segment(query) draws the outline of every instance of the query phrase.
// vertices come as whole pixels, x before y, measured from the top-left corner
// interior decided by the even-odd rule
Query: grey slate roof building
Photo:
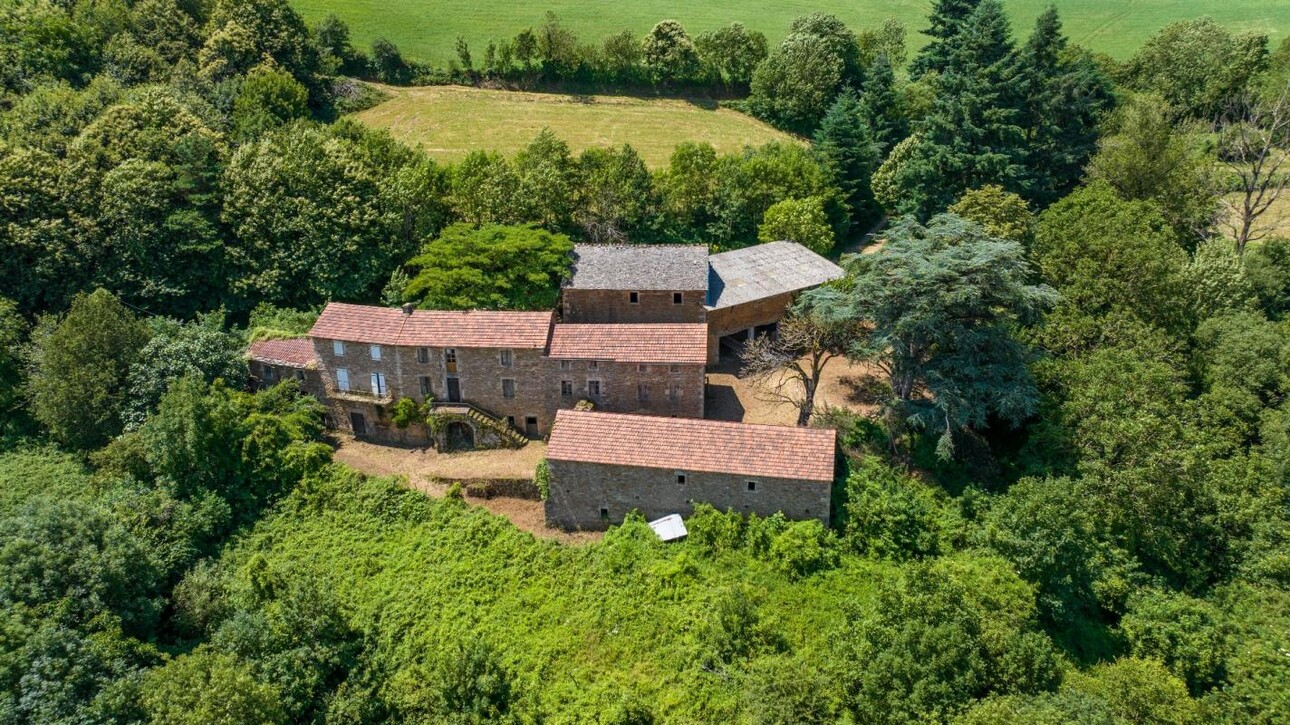
[[[709,275],[707,246],[703,245],[625,245],[575,244],[573,252],[573,268],[566,288],[597,290],[681,290],[690,291],[707,289]]]
[[[787,241],[777,241],[724,252],[709,256],[708,307],[712,309],[725,308],[779,295],[808,289],[845,276],[842,268],[799,244]]]

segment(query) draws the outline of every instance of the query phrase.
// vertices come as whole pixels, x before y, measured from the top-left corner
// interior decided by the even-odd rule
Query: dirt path
[[[409,448],[374,444],[344,436],[338,438],[338,447],[333,458],[364,473],[383,476],[402,476],[409,487],[436,497],[446,496],[450,481],[468,481],[474,479],[505,479],[532,478],[536,465],[545,455],[546,445],[536,440],[517,450],[485,450],[445,454],[440,454],[433,449]],[[569,544],[596,541],[603,537],[603,532],[568,532],[546,527],[542,501],[503,497],[484,499],[465,497],[466,502],[508,519],[513,525],[538,537]]]
[[[719,365],[710,367],[705,398],[705,418],[777,425],[792,425],[796,423],[797,411],[792,405],[771,399],[764,391],[747,379],[738,376],[739,362],[734,356],[723,356]],[[865,388],[877,380],[877,372],[871,365],[853,362],[844,358],[835,358],[827,363],[816,396],[817,410],[826,407],[840,407],[864,414],[875,412],[878,408]]]

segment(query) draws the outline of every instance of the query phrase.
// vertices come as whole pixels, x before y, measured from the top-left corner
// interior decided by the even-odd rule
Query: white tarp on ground
[[[671,541],[680,539],[686,537],[688,532],[680,515],[676,514],[672,514],[653,521],[648,524],[651,528],[662,541]]]

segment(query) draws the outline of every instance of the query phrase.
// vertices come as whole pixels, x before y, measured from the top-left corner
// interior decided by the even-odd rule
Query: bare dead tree
[[[815,407],[815,397],[826,365],[834,358],[844,354],[857,333],[854,322],[832,322],[817,314],[791,312],[781,320],[777,336],[761,336],[748,342],[741,353],[742,373],[757,383],[768,400],[795,406],[798,411],[797,426],[807,426]]]
[[[1278,92],[1270,94],[1245,93],[1231,101],[1216,124],[1219,138],[1219,159],[1237,182],[1237,198],[1221,197],[1228,212],[1225,223],[1235,240],[1238,255],[1243,255],[1248,244],[1266,236],[1274,225],[1260,221],[1290,184],[1290,167],[1286,166],[1290,150],[1290,82]]]

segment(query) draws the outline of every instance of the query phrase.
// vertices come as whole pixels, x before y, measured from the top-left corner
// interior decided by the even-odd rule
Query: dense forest
[[[587,46],[548,22],[444,73],[420,79],[550,84],[571,80],[673,89],[718,84],[745,110],[803,138],[722,156],[702,143],[679,146],[667,167],[650,171],[630,146],[573,152],[549,131],[512,158],[481,151],[448,166],[342,116],[373,96],[355,77],[410,81],[417,75],[388,43],[360,53],[336,19],[308,28],[284,0],[4,0],[0,7],[0,723],[720,722],[783,723],[1283,723],[1290,718],[1290,242],[1275,215],[1290,180],[1290,48],[1201,19],[1167,25],[1122,63],[1068,43],[1055,9],[1015,32],[996,0],[937,0],[916,54],[898,23],[855,30],[822,13],[800,17],[777,48],[737,27],[691,40],[677,23]],[[846,453],[830,526],[700,509],[685,542],[663,545],[639,517],[582,547],[539,540],[452,495],[440,500],[333,462],[318,403],[289,383],[248,393],[244,346],[253,339],[302,335],[326,300],[447,308],[547,308],[553,302],[571,241],[704,242],[722,250],[787,237],[827,254],[857,247],[873,229],[880,252],[841,257],[848,277],[805,297],[792,314],[815,346],[873,364],[875,416],[805,407],[811,425],[837,427]]]

